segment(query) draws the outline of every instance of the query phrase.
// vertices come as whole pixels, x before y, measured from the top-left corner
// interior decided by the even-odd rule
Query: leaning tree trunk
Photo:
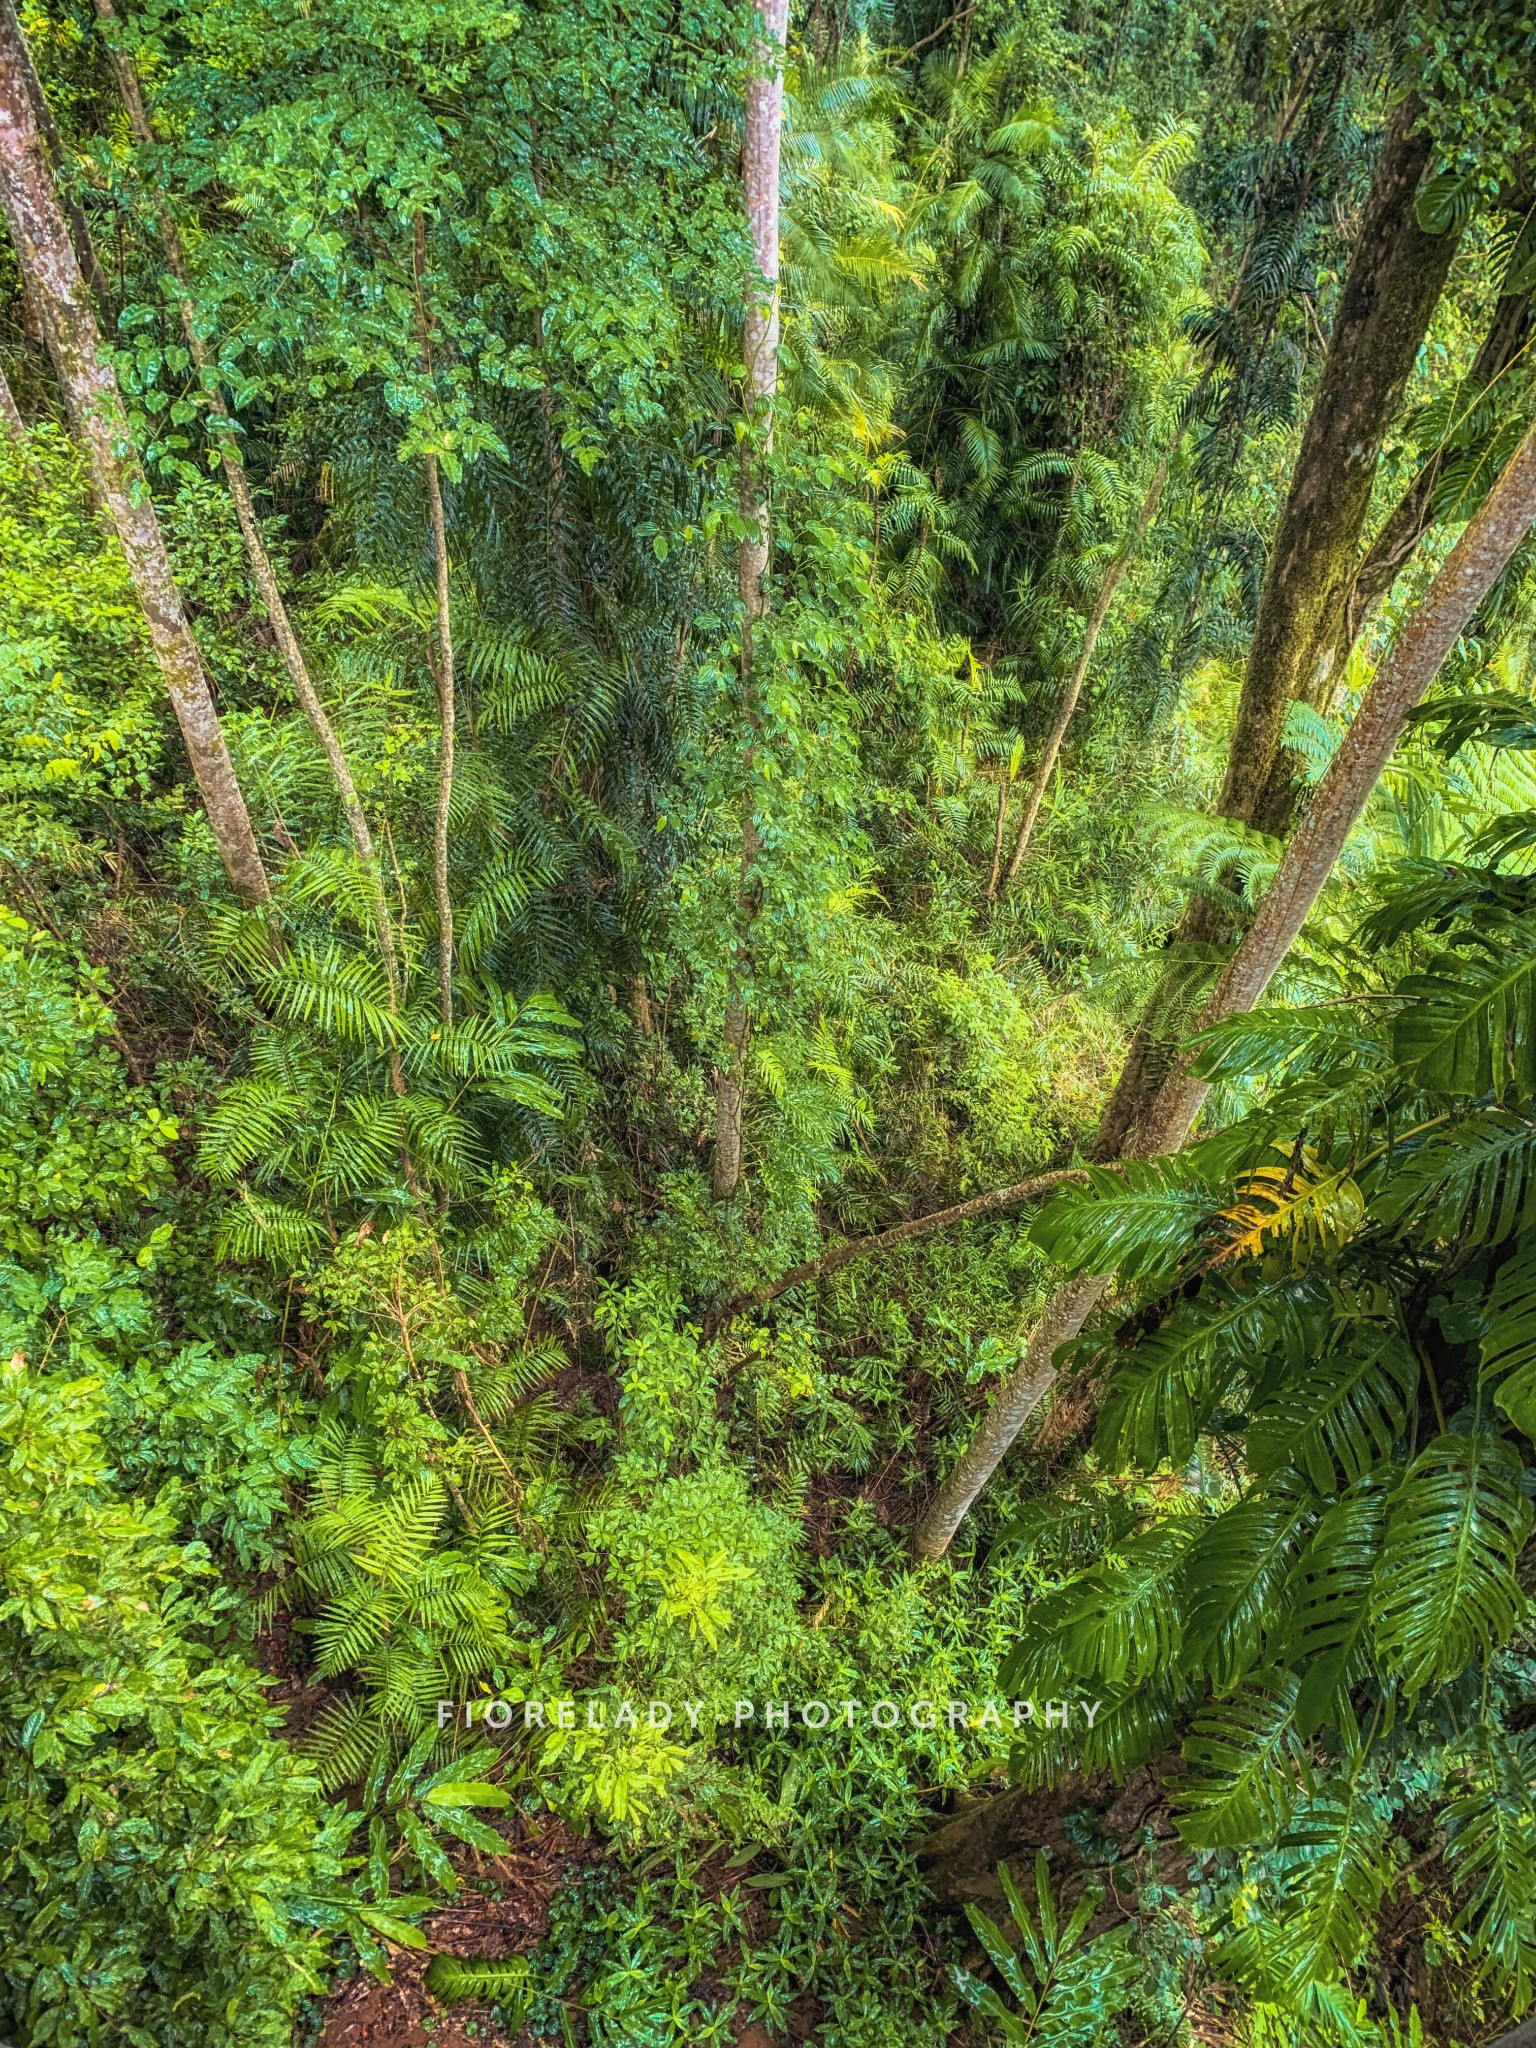
[[[1517,449],[1486,500],[1465,529],[1369,687],[1285,854],[1243,940],[1195,1025],[1198,1032],[1253,1008],[1263,997],[1329,877],[1416,705],[1536,518],[1536,431],[1534,427]],[[1147,1152],[1172,1151],[1184,1142],[1208,1091],[1183,1058],[1164,1082],[1147,1121]]]
[[[1015,844],[1000,886],[1003,893],[1012,885],[1024,860],[1065,736],[1073,717],[1103,627],[1116,594],[1162,498],[1172,460],[1183,437],[1182,427],[1174,443],[1160,460],[1144,497],[1132,532],[1104,572],[1084,629],[1078,655],[1048,734],[1027,797]],[[999,892],[996,877],[997,862],[994,854],[993,875],[987,894],[989,901]]]
[[[744,292],[744,406],[748,427],[741,454],[740,510],[747,529],[739,548],[738,582],[741,605],[742,826],[732,958],[728,976],[723,1058],[717,1074],[712,1190],[717,1200],[731,1199],[741,1184],[747,1048],[750,1030],[747,990],[750,979],[752,926],[757,913],[757,863],[762,845],[754,811],[752,783],[756,737],[760,726],[753,672],[753,633],[768,611],[767,575],[770,547],[770,520],[763,458],[771,451],[773,401],[777,392],[779,339],[779,192],[784,57],[790,0],[761,0],[762,33],[755,41],[746,97],[743,161],[744,194],[755,267]]]
[[[375,929],[393,1005],[398,996],[398,972],[392,925],[371,833],[341,741],[312,682],[258,522],[239,445],[224,408],[223,394],[208,345],[198,327],[188,265],[181,237],[165,204],[156,200],[153,210],[167,266],[178,289],[178,312],[185,339],[209,405],[209,427],[235,509],[249,565],[296,697],[327,759],[358,858],[370,881]],[[134,66],[127,53],[109,43],[107,52],[135,141],[146,148],[158,143]],[[114,27],[118,19],[111,0],[95,0],[97,16]]]
[[[1435,498],[1445,464],[1444,449],[1437,449],[1423,464],[1383,524],[1355,574],[1340,620],[1340,644],[1333,663],[1334,673],[1341,674],[1353,645],[1376,606],[1382,601],[1436,519]],[[1471,404],[1508,372],[1529,345],[1532,292],[1502,295],[1466,379]]]
[[[190,630],[113,371],[103,355],[99,329],[51,178],[47,154],[26,90],[23,47],[12,11],[0,7],[0,193],[22,270],[32,288],[69,412],[88,452],[97,490],[123,550],[226,874],[239,896],[252,905],[267,901],[270,891],[245,801],[235,774],[198,649]]]
[[[1197,1021],[1202,1030],[1251,1009],[1263,996],[1323,888],[1394,749],[1413,709],[1536,519],[1536,432],[1533,428],[1514,454],[1486,501],[1469,523],[1368,689],[1285,854],[1249,930]],[[1040,1320],[1021,1365],[1007,1379],[914,1537],[918,1555],[933,1560],[944,1553],[974,1499],[1053,1382],[1055,1349],[1077,1333],[1109,1283],[1103,1278],[1082,1275],[1064,1284]],[[1184,1145],[1207,1090],[1184,1059],[1168,1075],[1137,1135],[1134,1157],[1153,1157]]]
[[[22,80],[53,171],[62,178],[66,169],[66,156],[62,137],[54,119],[14,10],[13,0],[0,0],[0,37],[19,51]],[[59,196],[69,223],[71,243],[85,281],[103,315],[110,312],[111,294],[110,284],[100,264],[84,210],[66,188]]]
[[[1379,157],[1287,497],[1271,549],[1216,813],[1277,838],[1289,830],[1298,788],[1290,752],[1281,744],[1285,717],[1293,701],[1321,705],[1329,700],[1348,649],[1340,643],[1383,440],[1394,419],[1454,256],[1456,235],[1429,236],[1416,223],[1416,194],[1430,157],[1430,141],[1415,130],[1423,108],[1411,97],[1395,110]],[[1166,1070],[1180,1015],[1177,971],[1161,980],[1139,1024],[1091,1150],[1101,1160],[1125,1154]],[[1209,897],[1193,896],[1171,941],[1180,947],[1229,943],[1232,922]]]
[[[1219,812],[1278,838],[1290,828],[1296,794],[1294,764],[1280,742],[1286,713],[1295,700],[1320,706],[1333,695],[1337,626],[1354,578],[1384,437],[1399,412],[1409,376],[1443,290],[1457,244],[1456,234],[1429,235],[1417,224],[1416,195],[1432,153],[1429,137],[1418,130],[1424,108],[1410,95],[1392,117],[1373,180],[1263,586]]]

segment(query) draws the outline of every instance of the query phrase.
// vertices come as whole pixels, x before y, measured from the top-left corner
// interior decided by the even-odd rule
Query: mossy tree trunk
[[[1375,170],[1315,394],[1267,567],[1216,812],[1240,826],[1282,838],[1290,827],[1299,788],[1294,759],[1283,743],[1284,723],[1293,702],[1321,707],[1331,701],[1349,651],[1344,635],[1380,453],[1444,287],[1456,246],[1455,234],[1430,236],[1416,222],[1417,193],[1430,159],[1430,141],[1416,130],[1423,108],[1410,96],[1394,112]],[[1162,980],[1140,1022],[1091,1150],[1101,1161],[1126,1153],[1164,1075],[1181,1018],[1180,983],[1188,970],[1176,970]],[[1171,939],[1179,947],[1229,944],[1233,922],[1218,902],[1195,895]]]
[[[398,968],[393,929],[371,832],[341,740],[313,684],[258,521],[238,439],[226,414],[223,393],[207,339],[199,328],[189,269],[181,236],[162,197],[152,205],[166,263],[177,286],[179,320],[209,407],[209,428],[233,503],[250,569],[297,699],[325,755],[360,863],[368,873],[377,938],[393,1005],[398,997]],[[131,57],[111,40],[107,54],[136,144],[152,149],[158,141]],[[95,0],[96,13],[111,33],[118,18],[111,0]]]
[[[1260,1002],[1315,903],[1405,727],[1409,715],[1536,519],[1536,433],[1534,428],[1517,449],[1488,497],[1462,534],[1368,689],[1241,943],[1196,1022],[1202,1031]],[[1096,1276],[1079,1276],[1065,1283],[1041,1317],[1020,1365],[1008,1376],[916,1533],[916,1554],[931,1559],[942,1556],[977,1495],[1053,1382],[1055,1350],[1079,1331],[1109,1283]],[[1185,1143],[1205,1098],[1205,1086],[1182,1059],[1169,1072],[1136,1132],[1131,1157],[1148,1158],[1175,1151]]]

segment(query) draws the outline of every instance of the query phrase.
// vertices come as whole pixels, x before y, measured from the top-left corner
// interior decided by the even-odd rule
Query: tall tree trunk
[[[723,1058],[717,1074],[712,1186],[716,1200],[734,1196],[742,1177],[746,1060],[751,1018],[745,990],[750,979],[752,925],[757,913],[756,866],[762,846],[754,812],[752,783],[755,743],[760,724],[753,673],[753,632],[769,608],[766,579],[770,548],[770,520],[763,458],[771,451],[773,402],[777,391],[779,338],[779,192],[784,56],[790,0],[761,0],[762,32],[755,40],[746,96],[743,160],[744,197],[753,250],[754,274],[747,280],[744,308],[744,405],[749,431],[741,446],[740,509],[748,528],[739,548],[738,583],[741,606],[742,821],[736,926],[728,985]]]
[[[99,497],[116,530],[227,875],[238,894],[251,905],[265,902],[271,894],[245,801],[239,786],[195,640],[190,631],[113,371],[103,356],[99,329],[51,179],[47,154],[26,90],[22,47],[13,12],[0,11],[0,194],[23,272],[32,287],[68,409],[88,453]]]
[[[444,1028],[452,1027],[455,944],[453,907],[449,879],[449,826],[455,762],[456,714],[454,650],[452,636],[446,523],[438,457],[429,453],[423,459],[433,546],[437,655],[434,669],[439,715],[439,772],[434,821],[433,856],[434,889],[439,929],[439,1009]],[[424,283],[427,256],[425,216],[416,214],[413,229],[413,271],[417,305],[422,369],[432,375],[432,320],[427,308]]]
[[[311,679],[257,519],[239,445],[227,415],[216,367],[197,323],[188,265],[180,235],[165,204],[155,201],[153,211],[168,268],[179,290],[178,312],[185,339],[209,406],[209,427],[236,512],[248,563],[298,701],[326,757],[358,857],[370,880],[376,934],[393,1002],[398,996],[397,959],[381,871],[369,827],[343,747]],[[108,55],[136,143],[152,148],[158,141],[131,57],[108,41]],[[96,15],[111,28],[118,22],[112,0],[95,0]]]
[[[1024,860],[1038,816],[1067,731],[1073,717],[1106,618],[1119,587],[1156,512],[1165,487],[1172,460],[1183,437],[1182,427],[1172,446],[1160,460],[1143,499],[1132,533],[1105,570],[1085,627],[1079,652],[1043,748],[1026,802],[1017,837],[998,891],[995,860],[988,901],[1012,885]]]
[[[1395,110],[1377,163],[1311,411],[1268,564],[1218,812],[1277,837],[1289,830],[1297,795],[1294,765],[1280,740],[1290,703],[1324,704],[1332,694],[1339,621],[1353,583],[1383,440],[1400,409],[1406,385],[1444,287],[1459,239],[1456,234],[1428,235],[1418,224],[1415,200],[1432,152],[1429,136],[1418,132],[1423,106],[1412,94]]]
[[[455,955],[454,918],[449,878],[449,827],[455,760],[456,713],[454,652],[452,640],[446,526],[438,459],[430,453],[425,458],[426,480],[433,541],[437,631],[436,681],[439,707],[440,757],[434,824],[434,886],[439,928],[439,1008],[445,1028],[453,1023],[453,979]]]
[[[0,34],[19,50],[24,86],[53,171],[62,178],[67,168],[65,147],[15,14],[13,0],[0,0]],[[65,188],[59,196],[69,223],[70,238],[83,277],[103,317],[109,314],[112,298],[110,285],[98,259],[88,221],[78,201]]]
[[[1277,838],[1289,829],[1298,790],[1291,754],[1280,741],[1291,703],[1325,704],[1332,695],[1342,659],[1341,637],[1383,440],[1400,408],[1408,377],[1444,287],[1457,237],[1427,235],[1416,223],[1416,196],[1431,154],[1429,140],[1415,131],[1423,107],[1411,96],[1393,114],[1375,170],[1321,373],[1270,555],[1216,813]],[[1181,974],[1181,969],[1161,981],[1140,1021],[1091,1150],[1100,1159],[1124,1155],[1161,1082],[1178,1029]],[[1233,925],[1218,904],[1193,896],[1170,942],[1181,947],[1229,943]]]
[[[1275,874],[1249,930],[1201,1014],[1196,1029],[1204,1029],[1251,1009],[1263,996],[1323,888],[1394,749],[1413,709],[1536,519],[1536,433],[1533,428],[1515,453],[1485,502],[1467,526],[1369,688]],[[1007,1379],[914,1537],[918,1556],[931,1559],[943,1555],[966,1512],[1054,1380],[1053,1352],[1078,1332],[1109,1283],[1105,1279],[1081,1275],[1061,1287],[1036,1328],[1024,1360]],[[1147,1158],[1177,1150],[1186,1142],[1207,1089],[1182,1059],[1162,1085],[1129,1156]]]
[[[1317,899],[1398,742],[1409,716],[1536,519],[1536,431],[1534,427],[1520,444],[1482,506],[1467,525],[1372,682],[1288,847],[1242,942],[1208,1000],[1195,1028],[1198,1032],[1253,1008],[1263,997]],[[1146,1123],[1147,1155],[1178,1149],[1192,1127],[1208,1091],[1183,1058],[1163,1083]]]

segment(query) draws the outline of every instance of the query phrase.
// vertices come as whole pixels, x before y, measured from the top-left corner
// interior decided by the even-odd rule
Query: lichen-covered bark
[[[61,172],[65,169],[65,152],[63,142],[15,15],[12,0],[0,0],[0,13],[7,17],[4,32],[9,45],[19,52],[23,82],[53,170]],[[60,197],[69,223],[72,244],[84,278],[104,315],[110,311],[111,287],[98,259],[88,221],[80,203],[66,192]]]
[[[1384,522],[1356,572],[1340,620],[1340,640],[1333,664],[1334,674],[1341,673],[1350,651],[1375,607],[1384,599],[1434,520],[1433,502],[1445,465],[1444,450],[1438,450],[1425,461]],[[1528,346],[1531,334],[1532,294],[1528,291],[1499,298],[1490,325],[1467,376],[1465,404],[1470,405],[1500,379]]]
[[[11,438],[18,443],[25,443],[27,427],[4,373],[0,369],[0,423]]]
[[[31,107],[25,80],[25,53],[13,12],[0,8],[0,195],[23,273],[30,284],[75,430],[87,451],[99,497],[120,542],[213,833],[230,882],[244,901],[258,905],[270,896],[267,879],[196,644],[186,618],[114,374],[103,354],[97,322],[53,184],[46,149]]]
[[[744,199],[755,263],[744,292],[744,408],[751,430],[742,447],[739,500],[747,532],[738,549],[738,586],[741,603],[741,689],[743,816],[736,923],[721,1063],[717,1071],[712,1190],[717,1201],[733,1197],[742,1177],[746,1059],[751,1017],[743,994],[757,904],[755,873],[761,841],[752,807],[753,756],[758,723],[752,674],[754,628],[768,613],[767,570],[770,552],[770,516],[759,454],[771,448],[773,401],[777,391],[780,320],[779,283],[779,191],[783,95],[783,64],[790,0],[764,0],[760,8],[762,31],[756,42],[746,92],[743,156]]]
[[[1200,1015],[1199,1030],[1251,1009],[1265,994],[1334,867],[1416,705],[1536,519],[1536,432],[1533,428],[1515,452],[1491,492],[1463,532],[1372,681],[1282,860],[1243,940]],[[1182,1060],[1165,1080],[1143,1126],[1149,1152],[1171,1151],[1183,1144],[1207,1093]]]

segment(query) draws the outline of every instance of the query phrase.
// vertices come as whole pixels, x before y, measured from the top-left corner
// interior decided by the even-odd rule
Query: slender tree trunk
[[[439,710],[440,762],[434,825],[434,883],[439,929],[440,1014],[445,1028],[453,1022],[454,918],[449,879],[449,827],[455,759],[455,676],[449,592],[449,563],[444,510],[437,456],[425,456],[426,479],[433,539],[438,653],[436,675]]]
[[[1396,414],[1455,252],[1456,235],[1429,236],[1416,224],[1416,197],[1430,154],[1429,139],[1414,132],[1423,107],[1411,97],[1392,116],[1375,171],[1315,395],[1268,563],[1216,813],[1279,838],[1289,830],[1298,789],[1291,756],[1280,741],[1291,702],[1327,703],[1349,649],[1340,642],[1382,443]],[[1133,1134],[1163,1078],[1183,1017],[1183,967],[1162,979],[1139,1023],[1092,1147],[1095,1158],[1113,1158],[1133,1151]],[[1183,949],[1230,943],[1232,920],[1210,897],[1192,897],[1169,943]]]
[[[67,171],[66,151],[14,10],[13,0],[0,0],[0,35],[19,49],[23,81],[52,169],[61,179]],[[69,223],[70,238],[81,272],[102,316],[108,316],[112,298],[110,285],[97,256],[89,224],[82,207],[66,188],[60,192],[60,199]]]
[[[1043,748],[1026,802],[1017,837],[1002,882],[1002,892],[1013,884],[1023,861],[1067,731],[1073,717],[1104,624],[1116,594],[1160,503],[1174,454],[1183,438],[1182,427],[1173,445],[1161,459],[1141,503],[1133,533],[1106,568],[1087,621],[1079,653]],[[989,901],[996,892],[995,862],[993,884],[988,893]]]
[[[822,1278],[857,1260],[934,1232],[1035,1201],[1065,1184],[1086,1182],[1086,1171],[1070,1167],[1047,1170],[1022,1182],[974,1196],[950,1207],[906,1220],[883,1231],[852,1239],[781,1273],[777,1278],[752,1292],[732,1298],[710,1311],[704,1322],[706,1336],[732,1317],[762,1307],[797,1285]]]
[[[70,415],[86,447],[100,499],[116,530],[227,875],[236,892],[249,904],[264,903],[270,892],[248,811],[230,757],[197,646],[188,624],[114,374],[103,355],[99,329],[53,185],[46,152],[26,91],[21,43],[13,12],[0,12],[0,195],[23,271],[33,289]]]
[[[1485,503],[1469,523],[1375,678],[1290,843],[1248,932],[1201,1014],[1196,1029],[1204,1029],[1250,1009],[1261,999],[1321,892],[1394,749],[1410,714],[1536,519],[1536,433],[1534,428],[1516,451]],[[917,1554],[930,1560],[942,1556],[972,1502],[1053,1382],[1055,1349],[1077,1333],[1109,1283],[1104,1279],[1081,1275],[1063,1285],[1042,1317],[1021,1364],[1004,1384],[915,1535]],[[1182,1059],[1165,1081],[1137,1134],[1134,1157],[1151,1157],[1177,1150],[1186,1142],[1207,1090]]]
[[[373,894],[376,935],[393,1002],[398,996],[397,958],[381,873],[370,830],[343,747],[311,679],[257,519],[239,445],[225,411],[222,391],[208,345],[198,328],[189,270],[180,234],[164,204],[156,201],[152,207],[167,265],[179,291],[178,310],[185,339],[209,405],[209,426],[234,506],[249,565],[297,699],[325,754],[360,863],[368,874]],[[158,142],[131,58],[108,42],[108,55],[136,143],[151,148]],[[118,19],[111,0],[95,0],[96,15],[114,28]]]
[[[992,858],[985,899],[989,903],[996,899],[1000,878],[1009,794],[1012,784],[1012,775],[1006,769],[999,782]]]
[[[12,440],[21,445],[25,444],[28,429],[4,372],[0,369],[0,423]]]
[[[434,889],[439,929],[439,1009],[445,1029],[453,1024],[454,918],[449,878],[449,827],[455,760],[456,716],[455,673],[449,586],[449,561],[439,461],[434,453],[423,457],[433,546],[437,650],[434,672],[438,701],[440,749],[433,846]],[[427,309],[424,284],[427,257],[425,217],[417,213],[413,229],[413,271],[417,303],[422,370],[430,377],[432,321]]]
[[[739,864],[736,928],[728,985],[723,1058],[716,1079],[715,1141],[712,1180],[715,1199],[730,1200],[741,1183],[747,1047],[751,1030],[746,992],[751,967],[751,929],[757,913],[757,863],[762,847],[752,799],[755,743],[760,723],[753,674],[753,634],[769,608],[766,580],[770,549],[770,518],[762,459],[771,451],[773,402],[777,391],[779,336],[779,193],[784,57],[790,0],[760,0],[762,33],[756,38],[746,96],[743,165],[744,198],[753,247],[754,273],[747,281],[744,309],[744,408],[750,428],[741,448],[740,512],[749,529],[738,549],[738,586],[742,606],[741,647],[743,825]]]

